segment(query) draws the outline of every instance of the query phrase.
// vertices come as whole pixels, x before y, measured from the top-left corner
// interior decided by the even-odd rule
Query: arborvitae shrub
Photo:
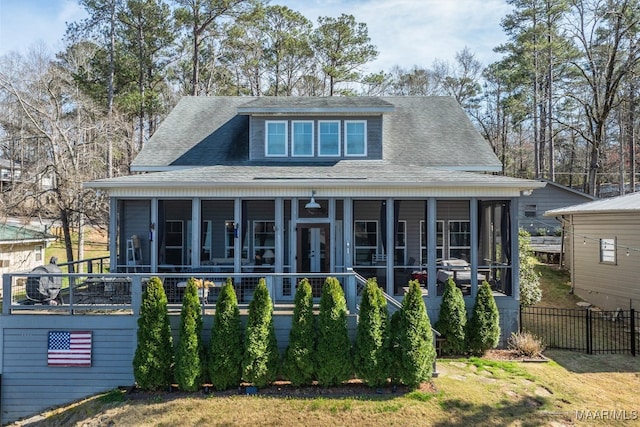
[[[489,283],[485,281],[479,288],[475,303],[473,308],[472,315],[467,325],[466,333],[467,349],[472,355],[482,355],[488,350],[497,346],[500,337],[499,314]]]
[[[180,389],[187,391],[194,391],[198,390],[202,382],[203,354],[201,339],[202,325],[202,314],[199,296],[198,295],[198,289],[194,278],[190,278],[187,282],[184,297],[182,303],[178,346],[177,344],[175,373],[176,381]]]
[[[276,379],[279,363],[279,354],[273,321],[273,305],[266,284],[265,279],[261,278],[255,290],[253,299],[250,303],[246,329],[245,344],[245,352],[242,367],[242,379],[258,387],[263,387]]]
[[[226,284],[221,288],[216,305],[215,315],[209,344],[208,357],[208,372],[213,387],[218,390],[223,390],[240,385],[243,350],[242,325],[238,306],[237,297],[231,279],[227,279]]]
[[[313,298],[311,285],[307,279],[302,279],[297,286],[292,324],[289,337],[289,344],[285,352],[283,363],[283,375],[290,380],[292,384],[298,386],[300,385],[311,384],[315,376],[315,370],[313,361],[316,341],[315,320],[313,312]]]
[[[464,299],[461,291],[456,285],[453,279],[449,278],[445,284],[445,288],[440,308],[440,314],[438,320],[435,324],[435,329],[443,335],[444,341],[442,344],[442,352],[445,354],[463,354],[465,350],[465,329],[467,317]]]
[[[519,233],[519,276],[520,302],[523,307],[534,305],[540,301],[542,297],[542,292],[540,288],[540,277],[535,268],[535,260],[530,245],[530,234],[526,231],[520,228]]]
[[[433,343],[433,335],[430,322],[422,296],[419,282],[412,279],[409,283],[409,290],[405,295],[400,313],[398,337],[398,344],[400,356],[400,365],[398,369],[398,377],[401,382],[410,387],[417,387],[423,382],[430,380],[436,355]]]
[[[318,318],[318,335],[317,339],[316,364],[317,379],[319,384],[325,386],[337,385],[350,378],[353,373],[351,355],[351,346],[348,333],[346,300],[342,289],[338,280],[333,277],[328,277],[323,285]]]
[[[354,348],[354,366],[356,375],[371,387],[378,387],[387,383],[389,377],[388,364],[388,319],[387,304],[383,294],[375,279],[369,279],[364,288],[360,305],[359,317]]]
[[[387,363],[389,375],[392,384],[398,385],[400,382],[399,375],[402,355],[399,343],[400,333],[400,323],[401,313],[399,309],[393,313],[388,324],[387,343],[386,343],[388,359]]]
[[[161,280],[157,277],[152,277],[149,281],[143,294],[138,322],[137,345],[133,361],[134,378],[138,386],[145,390],[155,390],[166,389],[171,385],[173,378],[172,368],[174,359],[174,353],[167,304],[167,298]]]

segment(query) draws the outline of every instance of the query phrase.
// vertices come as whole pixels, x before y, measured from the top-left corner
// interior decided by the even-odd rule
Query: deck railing
[[[214,309],[220,289],[229,279],[233,282],[240,308],[246,308],[253,298],[253,292],[260,279],[264,278],[275,308],[293,308],[297,282],[306,277],[312,285],[314,299],[318,301],[321,295],[322,285],[328,276],[336,277],[343,287],[348,309],[351,313],[355,313],[358,299],[355,273],[270,273],[266,274],[254,273],[193,273],[112,273],[108,274],[82,273],[8,273],[3,275],[3,314],[12,314],[28,312],[44,312],[66,314],[138,314],[144,288],[151,277],[158,277],[162,281],[170,310],[180,310],[187,280],[192,277],[207,283],[208,287],[200,289],[202,301],[203,310]]]

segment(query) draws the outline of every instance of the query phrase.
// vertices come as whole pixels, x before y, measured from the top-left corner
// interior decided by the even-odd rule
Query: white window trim
[[[310,120],[295,120],[291,122],[291,149],[292,157],[315,157],[315,136],[314,121]],[[294,130],[296,123],[301,123],[305,124],[306,123],[311,124],[311,154],[295,154],[295,137],[296,135]]]
[[[288,157],[289,126],[289,122],[285,120],[266,120],[265,123],[265,136],[264,141],[265,139],[264,147],[265,157]],[[269,133],[268,129],[270,124],[284,124],[285,128],[285,135],[284,154],[269,154]]]
[[[455,232],[458,234],[469,234],[469,242],[471,235],[470,224],[470,220],[447,220],[447,235],[448,249],[447,247],[448,258],[450,258],[452,249],[470,250],[472,246],[466,246],[452,245],[451,241],[451,237],[454,232],[451,229],[451,225],[455,223],[458,224],[462,224],[464,223],[469,224],[469,233],[463,232]]]
[[[357,245],[354,234],[354,250],[353,254],[354,260],[354,265],[372,265],[372,260],[369,260],[369,264],[357,264],[357,256],[358,250],[373,251],[377,257],[378,253],[378,242],[380,238],[380,230],[378,220],[369,220],[359,219],[354,221],[354,233],[357,228],[355,223],[365,223],[365,229],[367,229],[366,224],[370,223],[375,224],[375,228],[376,240],[375,246],[367,245]]]
[[[318,120],[318,157],[341,157],[341,131],[340,120]],[[322,152],[321,123],[336,123],[338,126],[338,153],[334,154],[323,154]]]
[[[600,238],[599,241],[599,249],[600,263],[607,264],[617,264],[616,242],[616,238]]]
[[[345,154],[345,157],[363,157],[367,156],[367,120],[344,120],[344,146],[343,150]],[[359,153],[353,154],[349,153],[348,148],[348,139],[349,135],[346,129],[348,124],[363,124],[364,128],[363,130],[364,134],[364,149],[363,153]]]

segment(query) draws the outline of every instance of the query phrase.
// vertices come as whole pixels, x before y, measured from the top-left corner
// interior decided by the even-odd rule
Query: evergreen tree
[[[213,387],[218,390],[223,390],[233,387],[238,386],[241,380],[241,371],[243,352],[242,327],[236,294],[231,279],[227,279],[226,284],[221,288],[216,305],[215,315],[209,344],[208,359],[208,371]]]
[[[279,352],[276,339],[272,313],[274,308],[264,278],[261,278],[255,290],[253,299],[249,305],[249,311],[246,329],[245,344],[245,352],[242,367],[242,378],[258,387],[263,387],[276,379],[279,361]]]
[[[410,387],[418,387],[422,382],[430,380],[436,355],[433,343],[433,335],[430,322],[422,295],[419,282],[413,279],[409,284],[409,290],[404,298],[400,313],[398,337],[398,348],[400,355],[400,363],[398,377],[401,382]]]
[[[519,276],[520,302],[523,307],[534,305],[541,300],[542,294],[539,281],[540,277],[535,268],[534,258],[530,247],[529,240],[530,234],[526,231],[520,228],[519,233]]]
[[[318,336],[316,356],[316,368],[318,383],[324,386],[338,385],[349,378],[352,374],[351,346],[348,333],[346,300],[339,281],[334,277],[328,277],[323,285],[318,320]]]
[[[137,340],[138,342],[133,361],[134,377],[138,386],[145,390],[157,390],[169,387],[172,382],[172,368],[174,357],[172,339],[167,306],[167,298],[160,278],[152,277],[149,281],[143,294],[138,322]]]
[[[392,384],[400,384],[400,377],[399,377],[401,365],[401,360],[402,356],[399,342],[400,334],[400,327],[401,311],[399,310],[393,313],[388,324],[387,341],[386,345],[388,358],[387,363],[390,379]]]
[[[315,373],[313,359],[316,339],[315,320],[313,313],[313,298],[311,285],[307,279],[302,279],[297,287],[295,299],[295,306],[289,338],[289,344],[285,352],[283,364],[284,376],[290,380],[292,384],[297,386],[311,383],[314,379]]]
[[[464,299],[461,291],[456,285],[453,279],[449,278],[445,284],[445,288],[440,308],[440,312],[438,320],[435,324],[435,329],[443,335],[444,341],[442,345],[442,352],[445,354],[462,354],[465,349],[465,329],[467,317]]]
[[[202,324],[202,314],[198,291],[194,278],[188,279],[182,304],[179,334],[179,341],[177,347],[175,373],[177,383],[180,389],[187,391],[197,391],[202,381],[203,357],[203,348],[201,340]]]
[[[389,359],[387,346],[388,320],[387,304],[383,294],[375,279],[369,279],[366,284],[362,295],[354,351],[354,365],[357,376],[373,388],[386,384],[389,377],[387,363]]]
[[[467,350],[474,355],[482,355],[489,349],[496,347],[499,341],[500,334],[499,317],[499,313],[489,284],[485,280],[479,288],[471,318],[467,324],[466,334]]]

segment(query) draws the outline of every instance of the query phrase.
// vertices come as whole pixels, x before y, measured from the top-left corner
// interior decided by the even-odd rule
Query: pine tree
[[[176,381],[180,389],[187,391],[194,391],[198,390],[202,381],[203,357],[203,348],[201,340],[202,324],[202,312],[198,293],[198,289],[194,278],[188,279],[182,304],[179,334],[179,341],[177,346],[175,371]]]
[[[474,355],[482,355],[489,349],[496,347],[499,341],[500,336],[499,313],[489,284],[485,280],[479,288],[471,318],[467,324],[466,334],[467,350]]]
[[[264,277],[261,278],[255,290],[253,299],[249,305],[249,311],[246,329],[245,344],[245,352],[242,367],[242,378],[258,387],[262,387],[274,381],[277,375],[279,360],[279,352],[276,339],[273,318],[273,306]]]
[[[348,333],[346,299],[339,282],[335,277],[328,277],[323,285],[318,318],[318,336],[316,356],[316,367],[318,384],[325,386],[337,385],[348,379],[353,374],[351,355],[351,346]]]
[[[378,387],[387,383],[389,376],[387,363],[389,359],[387,346],[388,340],[388,315],[386,301],[382,292],[375,279],[368,279],[363,292],[360,307],[359,317],[354,348],[354,365],[357,376],[372,387]]]
[[[442,352],[445,354],[462,354],[465,350],[465,329],[467,317],[464,299],[461,291],[456,285],[453,279],[449,278],[445,284],[445,288],[440,308],[440,312],[438,320],[435,324],[435,329],[443,335],[444,341],[442,345]]]
[[[290,380],[292,384],[296,386],[310,384],[313,380],[315,376],[315,372],[313,360],[316,340],[315,321],[313,313],[313,298],[311,285],[307,279],[302,279],[298,285],[296,291],[294,312],[292,322],[289,338],[289,344],[285,352],[283,364],[283,370],[284,376]]]
[[[422,295],[419,282],[413,279],[409,284],[409,290],[404,298],[400,312],[398,338],[398,348],[400,355],[400,362],[398,372],[398,377],[401,382],[410,387],[417,387],[423,382],[430,380],[436,355],[433,343],[433,335],[430,322]]]
[[[216,305],[215,315],[209,344],[208,357],[208,372],[213,387],[219,391],[238,386],[241,380],[241,371],[243,351],[242,325],[238,306],[237,297],[231,279],[227,279],[226,284],[221,288]]]
[[[174,358],[172,338],[167,306],[167,298],[160,278],[152,277],[148,283],[142,297],[140,316],[138,320],[137,345],[133,361],[134,378],[138,386],[145,390],[158,390],[166,388],[171,385],[173,377],[172,367]]]

